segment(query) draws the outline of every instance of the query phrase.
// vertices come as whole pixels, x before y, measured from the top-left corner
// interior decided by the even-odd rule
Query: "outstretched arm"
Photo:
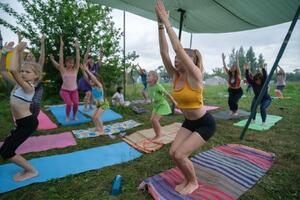
[[[285,74],[285,73],[283,69],[283,68],[278,65],[278,67],[280,71],[284,76]]]
[[[60,36],[60,44],[59,59],[59,70],[62,74],[64,71],[64,55],[63,53],[64,43],[62,39],[62,36]]]
[[[23,90],[27,93],[31,93],[34,91],[34,87],[31,86],[28,82],[24,81],[20,74],[20,72],[22,73],[22,68],[21,71],[19,69],[20,69],[20,65],[19,58],[20,55],[26,47],[26,43],[25,42],[21,42],[15,47],[10,68],[10,72],[12,73],[14,79],[21,88],[22,86]]]
[[[244,67],[245,74],[247,82],[251,85],[253,82],[253,80],[251,76],[250,77],[249,64],[247,63],[245,63],[243,67]]]
[[[84,64],[85,65],[80,65],[80,67],[83,71],[87,73],[87,74],[90,78],[98,87],[103,88],[102,84],[100,84],[102,83],[98,81],[94,74],[90,72],[86,65]]]
[[[78,70],[79,70],[80,64],[80,56],[79,43],[77,38],[76,37],[75,42],[76,54],[76,58],[75,69]]]
[[[21,32],[17,31],[18,41],[19,44],[21,42],[23,38],[22,37]]]
[[[81,67],[80,65],[80,67],[83,75],[83,77],[86,81],[89,85],[90,84],[90,80],[88,75],[85,70],[86,69],[83,69],[84,66]],[[85,63],[82,65],[87,65]]]
[[[193,79],[198,81],[202,81],[202,74],[201,70],[197,67],[189,56],[184,50],[176,34],[173,29],[171,24],[168,18],[168,13],[165,8],[163,3],[161,0],[157,0],[157,3],[155,9],[159,19],[161,20],[165,27],[171,42],[173,48],[175,52],[178,57],[183,63],[188,73]],[[170,66],[170,62],[165,63],[168,65],[170,70],[171,70]],[[170,75],[174,75],[172,71]]]
[[[177,73],[172,63],[169,55],[169,51],[167,42],[164,29],[164,26],[161,20],[158,16],[158,13],[156,13],[158,21],[158,25],[159,39],[159,44],[161,57],[164,65],[166,69],[168,74],[172,77]]]
[[[225,60],[226,57],[224,53],[222,53],[222,57],[223,67],[224,71],[228,74],[229,71],[226,65]]]
[[[267,72],[265,68],[266,68],[267,64],[265,62],[262,66],[263,80],[266,80],[267,78]]]
[[[144,74],[144,72],[142,68],[141,68],[139,64],[135,65],[139,68],[139,74],[142,75]]]
[[[40,49],[40,55],[38,64],[39,63],[43,68],[45,61],[45,37],[43,34],[42,37],[40,39],[41,46]]]
[[[9,42],[7,45],[7,43],[5,44],[3,49],[2,50],[2,54],[0,66],[1,72],[2,77],[11,84],[14,85],[16,84],[15,80],[9,75],[6,69],[6,56],[8,52],[13,50],[14,42]]]
[[[239,63],[238,52],[236,53],[236,57],[237,71],[238,77],[241,78],[241,73]]]
[[[56,62],[53,55],[51,54],[48,56],[50,57],[50,61],[51,61],[53,66],[58,70],[60,71],[60,64]]]
[[[90,48],[88,45],[85,55],[84,53],[83,63],[87,63],[88,57],[90,52]]]

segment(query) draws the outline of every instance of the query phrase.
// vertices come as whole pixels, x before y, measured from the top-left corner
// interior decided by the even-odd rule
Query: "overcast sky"
[[[243,46],[245,51],[251,46],[253,47],[257,57],[261,52],[269,66],[273,64],[280,47],[290,25],[289,23],[253,30],[232,33],[216,34],[193,34],[192,48],[197,49],[200,51],[203,57],[204,65],[207,72],[210,72],[214,68],[222,66],[221,54],[224,52],[228,56],[233,47],[237,49],[241,46]],[[159,54],[158,41],[158,34],[157,23],[139,16],[126,12],[126,52],[135,51],[140,57],[135,61],[148,70],[157,68],[162,62]],[[300,69],[300,25],[299,20],[291,37],[288,45],[281,59],[280,63],[289,73],[295,69]],[[123,29],[123,11],[114,9],[112,13],[113,19],[117,27]],[[17,36],[13,33],[2,26],[0,27],[4,41],[17,41]],[[182,38],[182,43],[184,47],[190,47],[190,34],[183,31]],[[9,2],[17,11],[22,12],[22,8],[17,1],[0,0],[2,2]],[[2,18],[7,18],[11,23],[14,20],[1,11],[0,16]],[[169,45],[172,58],[174,58],[174,53]],[[123,38],[119,43],[123,48]],[[174,30],[178,33],[177,29]]]

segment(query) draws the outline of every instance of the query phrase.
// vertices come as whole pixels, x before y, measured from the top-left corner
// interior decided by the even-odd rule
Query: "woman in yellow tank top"
[[[158,20],[159,38],[160,51],[162,59],[168,73],[172,78],[174,86],[173,87],[173,97],[177,103],[177,107],[180,108],[184,115],[185,119],[182,126],[179,130],[170,150],[170,154],[175,164],[181,171],[184,176],[184,181],[175,187],[175,190],[181,194],[185,195],[190,194],[196,190],[199,187],[193,164],[188,158],[188,157],[192,152],[200,147],[214,134],[216,128],[215,119],[203,108],[203,68],[201,55],[198,50],[184,49],[176,35],[168,18],[168,14],[161,0],[158,0],[155,8]],[[169,37],[173,48],[176,54],[174,67],[169,56],[168,46],[165,34],[165,29]]]

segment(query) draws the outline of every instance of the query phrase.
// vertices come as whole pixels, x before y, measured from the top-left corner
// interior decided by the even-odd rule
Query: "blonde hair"
[[[39,81],[40,83],[43,77],[42,66],[38,63],[34,62],[30,62],[24,61],[26,62],[23,62],[22,66],[30,66],[33,72],[38,76],[36,80],[35,81],[36,85],[37,83],[38,85]]]
[[[204,72],[204,68],[203,64],[202,57],[201,53],[196,49],[184,48],[185,51],[188,52],[192,53],[193,58],[195,58],[194,63],[197,67],[198,66],[201,71],[202,74]]]
[[[148,74],[148,75],[151,74],[155,76],[156,78],[156,83],[158,81],[159,77],[159,76],[157,72],[152,70],[153,71],[149,71]]]

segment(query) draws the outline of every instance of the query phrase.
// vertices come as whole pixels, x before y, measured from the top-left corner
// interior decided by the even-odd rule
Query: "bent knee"
[[[186,156],[188,155],[186,155],[180,151],[176,151],[173,156],[174,159],[178,160],[182,160],[188,157]]]
[[[175,154],[175,150],[171,148],[169,151],[170,158],[171,156],[173,158]]]

